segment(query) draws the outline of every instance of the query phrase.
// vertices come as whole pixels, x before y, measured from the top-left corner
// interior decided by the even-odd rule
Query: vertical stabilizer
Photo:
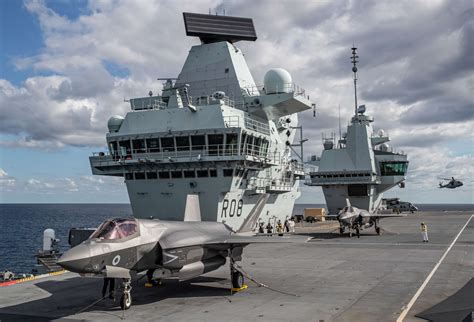
[[[201,217],[199,199],[199,195],[195,194],[188,194],[187,197],[185,211],[184,217],[184,221],[201,221]]]
[[[262,211],[267,202],[270,195],[268,194],[262,194],[257,201],[247,217],[243,222],[241,226],[236,232],[239,233],[250,232],[255,228],[258,218],[259,218]]]
[[[351,204],[349,198],[346,198],[346,205],[347,207],[351,207]]]

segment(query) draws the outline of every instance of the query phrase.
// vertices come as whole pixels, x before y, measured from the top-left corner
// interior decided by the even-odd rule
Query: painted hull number
[[[243,204],[243,200],[241,199],[238,200],[234,199],[228,200],[230,199],[224,199],[223,202],[221,213],[221,218],[233,217],[235,216],[240,217],[242,213]]]

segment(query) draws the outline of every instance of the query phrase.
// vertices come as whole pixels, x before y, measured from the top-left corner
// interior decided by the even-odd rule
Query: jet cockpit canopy
[[[133,235],[138,232],[138,227],[137,223],[135,219],[129,219],[117,218],[115,219],[107,220],[100,225],[94,233],[89,237],[92,239],[96,238],[102,240],[116,240],[125,238]]]

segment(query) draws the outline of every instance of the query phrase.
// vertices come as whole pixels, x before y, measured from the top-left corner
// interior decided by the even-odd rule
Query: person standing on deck
[[[423,222],[422,221],[420,228],[420,229],[422,233],[423,238],[423,242],[427,242],[429,241],[428,238],[428,230],[427,225]]]
[[[294,233],[295,231],[295,222],[293,218],[294,217],[290,218],[289,222],[290,232]]]

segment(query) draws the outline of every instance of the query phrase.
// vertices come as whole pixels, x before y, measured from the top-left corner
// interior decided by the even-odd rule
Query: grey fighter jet
[[[340,234],[344,234],[346,227],[349,231],[349,236],[352,237],[353,231],[355,231],[359,239],[360,235],[360,230],[371,227],[371,226],[375,226],[375,230],[378,235],[382,234],[381,233],[381,229],[379,225],[379,221],[381,218],[396,217],[404,217],[407,215],[389,214],[383,214],[371,213],[366,210],[351,206],[351,205],[348,199],[346,199],[346,206],[340,211],[338,215],[326,216],[330,218],[332,217],[337,219],[340,224]]]
[[[186,206],[184,222],[154,220],[150,219],[112,219],[106,221],[85,241],[63,254],[57,263],[68,270],[86,276],[100,276],[112,278],[122,278],[124,291],[120,301],[121,309],[129,309],[132,303],[131,290],[131,277],[137,273],[145,271],[152,272],[153,276],[157,278],[177,277],[181,280],[186,280],[217,269],[226,263],[226,257],[230,259],[231,280],[233,288],[241,288],[244,282],[243,275],[233,267],[234,262],[241,260],[243,248],[253,242],[270,242],[269,238],[262,238],[249,236],[256,226],[258,218],[270,195],[266,194],[261,196],[238,230],[234,231],[224,223],[216,222],[200,222],[199,203],[197,195],[189,195]]]

